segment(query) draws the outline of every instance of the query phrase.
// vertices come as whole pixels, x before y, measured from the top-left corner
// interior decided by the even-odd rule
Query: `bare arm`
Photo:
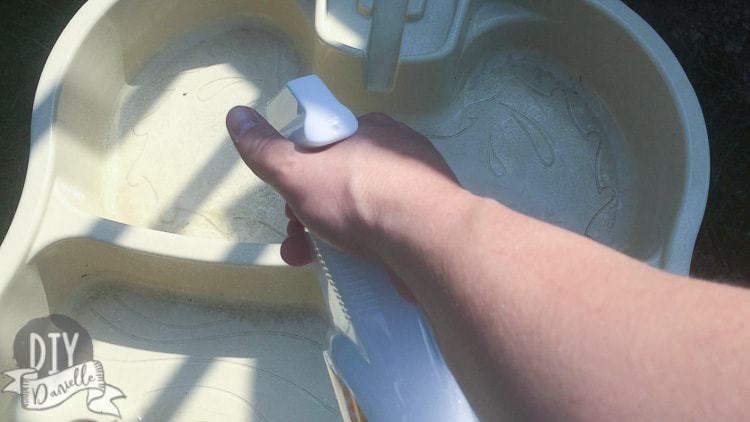
[[[515,212],[494,201],[477,197],[460,188],[444,161],[425,138],[384,115],[368,115],[361,120],[361,131],[351,139],[316,154],[300,153],[249,109],[233,110],[227,123],[241,155],[255,173],[277,188],[290,204],[290,236],[282,247],[285,259],[294,265],[309,262],[310,255],[301,224],[341,248],[385,264],[403,280],[428,315],[446,359],[478,414],[489,421],[504,415],[524,419],[650,419],[740,419],[750,414],[750,291],[674,276],[654,269],[589,240]],[[247,118],[257,123],[245,125]]]

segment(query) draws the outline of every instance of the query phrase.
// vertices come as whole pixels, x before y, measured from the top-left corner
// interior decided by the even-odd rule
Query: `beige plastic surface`
[[[242,166],[223,128],[225,112],[235,104],[249,104],[266,113],[265,106],[290,78],[316,72],[340,100],[357,113],[385,110],[429,135],[468,189],[500,200],[517,209],[588,236],[661,268],[686,274],[705,203],[708,179],[708,155],[705,128],[693,91],[671,52],[648,26],[618,1],[466,1],[407,1],[405,19],[380,25],[371,1],[133,0],[91,0],[82,8],[57,43],[40,82],[34,110],[31,157],[25,190],[15,220],[0,250],[0,370],[16,368],[11,347],[16,331],[30,319],[56,312],[71,315],[88,329],[94,340],[94,355],[103,362],[108,381],[129,396],[119,401],[124,420],[335,420],[339,418],[322,355],[326,322],[320,291],[311,271],[285,267],[277,255],[285,224],[281,199]],[[0,418],[11,420],[112,420],[86,411],[82,397],[72,399],[53,413],[20,411],[14,395],[0,394]],[[391,42],[396,32],[404,32],[403,41]]]

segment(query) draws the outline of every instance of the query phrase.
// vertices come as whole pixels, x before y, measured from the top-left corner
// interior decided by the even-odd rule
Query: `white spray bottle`
[[[393,422],[398,421],[447,421],[456,422],[477,420],[473,412],[435,344],[430,327],[417,307],[403,299],[396,291],[386,271],[366,261],[347,255],[318,239],[313,239],[316,249],[321,284],[333,325],[325,355],[335,392],[345,421]],[[266,114],[278,121],[280,115],[286,114],[289,124],[280,132],[302,148],[317,148],[344,140],[356,132],[358,123],[354,115],[338,101],[318,76],[310,75],[287,82],[287,89],[296,99],[296,110],[290,97],[280,96],[270,104]]]

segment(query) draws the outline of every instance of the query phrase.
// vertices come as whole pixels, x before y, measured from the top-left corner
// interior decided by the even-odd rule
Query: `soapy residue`
[[[327,323],[325,316],[316,309],[303,306],[273,306],[247,303],[231,305],[218,301],[174,294],[117,279],[103,280],[94,285],[78,288],[60,312],[70,316],[86,327],[94,342],[95,357],[128,398],[117,402],[126,420],[154,421],[184,419],[179,416],[188,415],[189,420],[265,421],[301,420],[326,422],[341,420],[322,357]]]
[[[531,53],[515,52],[498,52],[487,57],[468,77],[464,88],[452,105],[437,115],[410,118],[410,123],[428,136],[444,156],[464,186],[476,193],[495,198],[514,209],[569,229],[614,247],[622,247],[626,235],[624,231],[632,217],[623,203],[630,202],[628,175],[621,171],[629,157],[616,124],[600,101],[586,90],[581,82],[564,70]]]
[[[109,140],[111,151],[107,169],[104,204],[112,218],[131,224],[187,235],[262,243],[274,243],[283,238],[286,223],[280,196],[249,171],[239,158],[225,130],[225,117],[228,110],[239,103],[260,108],[277,94],[287,81],[299,75],[300,63],[291,44],[279,35],[260,29],[235,28],[201,40],[184,39],[158,52],[142,69],[121,93]]]
[[[111,131],[108,170],[105,205],[115,220],[186,235],[264,243],[280,242],[284,235],[283,202],[279,195],[248,171],[237,155],[224,127],[225,112],[238,103],[263,108],[289,80],[300,75],[300,64],[293,47],[280,36],[264,30],[238,28],[196,41],[184,40],[159,52],[123,91]],[[441,112],[425,116],[397,116],[429,136],[468,189],[495,198],[513,208],[619,248],[627,237],[625,230],[632,221],[629,209],[629,178],[620,169],[628,168],[629,154],[613,119],[598,99],[565,70],[530,52],[488,52],[486,59],[472,70],[455,101]]]

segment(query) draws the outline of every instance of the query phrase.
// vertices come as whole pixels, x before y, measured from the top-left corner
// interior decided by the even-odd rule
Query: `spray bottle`
[[[319,239],[313,238],[321,284],[332,322],[327,349],[324,355],[337,399],[345,421],[391,422],[396,421],[475,421],[476,417],[435,344],[431,329],[420,310],[397,293],[386,271],[371,263],[343,253]],[[287,82],[288,89],[271,102],[266,111],[272,122],[292,121],[279,131],[300,147],[314,149],[344,140],[356,132],[358,123],[354,115],[338,101],[318,76],[310,75]]]

